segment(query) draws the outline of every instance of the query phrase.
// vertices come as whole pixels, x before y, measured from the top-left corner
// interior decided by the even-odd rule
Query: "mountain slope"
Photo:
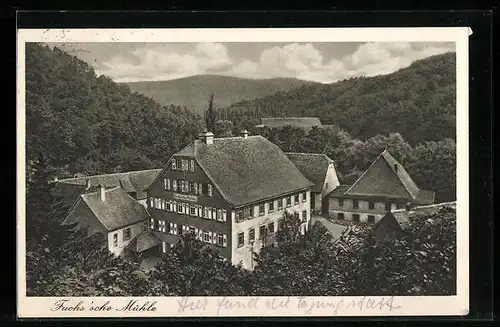
[[[285,116],[319,116],[323,124],[335,124],[349,132],[354,137],[364,139],[380,134],[399,132],[412,144],[428,140],[439,140],[447,137],[455,139],[455,96],[456,92],[455,53],[447,53],[426,58],[415,62],[408,67],[387,75],[354,78],[327,85],[321,84],[308,85],[288,91],[279,92],[273,95],[258,99],[240,102],[220,111],[220,116],[233,120],[237,128],[248,128],[258,123],[260,117]]]
[[[214,101],[217,107],[225,107],[237,102],[245,100],[264,97],[275,93],[279,91],[287,91],[291,89],[305,85],[311,85],[315,83],[292,78],[254,79],[248,79],[216,75],[201,75],[172,80],[164,81],[153,81],[126,83],[132,91],[141,93],[154,99],[162,105],[177,104],[192,108],[198,113],[202,113],[207,106],[208,98],[211,93],[215,92]]]
[[[29,174],[31,164],[43,158],[56,170],[60,178],[76,173],[93,174],[153,168],[161,167],[171,154],[177,151],[194,137],[199,129],[199,118],[177,106],[163,107],[151,99],[136,93],[131,93],[127,85],[118,85],[106,76],[97,77],[91,66],[79,59],[57,48],[52,49],[35,43],[26,43],[26,138],[27,170]]]

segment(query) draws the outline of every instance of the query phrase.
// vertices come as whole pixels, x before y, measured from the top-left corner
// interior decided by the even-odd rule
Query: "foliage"
[[[233,132],[232,132],[234,127],[232,122],[231,121],[223,120],[219,120],[215,123],[214,130],[215,137],[229,137],[233,136]]]
[[[399,133],[412,145],[427,141],[439,141],[444,138],[454,139],[456,134],[455,117],[456,70],[455,53],[447,53],[416,61],[408,67],[391,74],[371,77],[362,77],[352,78],[331,84],[318,84],[306,85],[286,91],[282,91],[266,97],[243,101],[221,110],[228,119],[232,120],[238,129],[248,129],[259,124],[262,117],[302,116],[318,116],[324,124],[335,124],[350,133],[353,137],[365,140],[378,134]]]
[[[213,132],[215,129],[215,125],[217,118],[217,112],[215,108],[213,103],[214,93],[212,93],[209,98],[209,102],[208,107],[204,114],[205,122],[205,126],[207,130]]]
[[[245,286],[242,282],[245,273],[239,266],[234,266],[228,261],[222,258],[215,247],[206,244],[194,238],[193,234],[189,233],[183,235],[180,242],[164,254],[152,273],[152,280],[161,281],[162,287],[160,291],[162,296],[220,296],[239,295],[244,292]]]
[[[137,93],[132,93],[126,85],[118,85],[106,76],[97,77],[94,71],[89,65],[57,48],[51,49],[36,43],[27,43],[26,48],[26,141],[27,171],[31,171],[31,164],[42,155],[46,155],[56,175],[60,177],[71,177],[74,173],[95,174],[160,167],[169,156],[191,141],[201,127],[201,119],[184,108],[173,105],[162,107],[151,99]]]

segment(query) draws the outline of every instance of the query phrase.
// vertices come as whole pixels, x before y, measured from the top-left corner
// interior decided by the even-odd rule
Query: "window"
[[[172,182],[172,187],[173,191],[177,191],[177,182],[178,181],[174,180]]]
[[[177,161],[178,160],[174,159],[172,161],[172,170],[177,170]]]
[[[375,202],[370,201],[369,204],[369,209],[374,209],[375,204],[373,203]]]
[[[266,227],[267,226],[263,225],[259,227],[259,238],[261,239],[265,238],[266,234]]]
[[[224,239],[223,234],[217,234],[217,242],[216,244],[220,246],[223,246],[224,242]]]
[[[193,205],[191,205],[190,208],[190,215],[195,216],[197,215],[197,207]]]
[[[284,221],[281,217],[278,221],[278,228],[280,231],[283,227],[284,225]]]
[[[270,201],[272,202],[269,202],[268,209],[269,212],[273,212],[274,210],[274,201]]]
[[[275,229],[274,222],[272,222],[268,224],[268,229],[269,233],[273,234],[274,232],[274,227]]]
[[[154,228],[154,221],[155,223],[154,219],[150,219],[150,229],[153,230]]]
[[[240,247],[242,247],[244,244],[244,233],[239,233],[238,236],[237,240],[238,240],[237,246]]]
[[[358,209],[359,208],[359,204],[358,200],[353,200],[353,207],[354,209]]]
[[[131,237],[131,229],[130,227],[128,228],[123,230],[123,239],[125,240],[129,240]]]
[[[253,206],[249,206],[251,207],[248,207],[248,216],[251,218],[255,217],[254,216],[254,210]]]
[[[344,213],[338,213],[337,216],[338,219],[343,220],[344,218]]]
[[[373,215],[368,215],[368,223],[374,223],[375,221],[375,216]]]
[[[300,216],[298,212],[294,212],[294,217],[300,220]]]
[[[385,211],[390,211],[391,209],[391,203],[385,203]]]
[[[166,211],[172,211],[172,203],[171,201],[167,201],[166,204]]]
[[[206,185],[208,186],[208,196],[212,196],[212,185],[210,184]]]
[[[308,211],[304,210],[302,212],[302,221],[307,221],[307,212]]]
[[[188,171],[188,160],[182,159],[181,161],[182,167],[182,171]]]
[[[167,187],[167,179],[162,180],[164,181],[164,188],[166,191]]]
[[[299,202],[299,195],[297,194],[298,195],[294,195],[294,204],[298,204]]]
[[[171,183],[170,179],[167,179],[166,181],[167,183],[166,187],[167,185],[167,190],[170,190],[171,188]]]
[[[404,207],[403,206],[402,204],[396,204],[396,209],[400,209]]]
[[[355,222],[359,222],[360,220],[360,215],[358,214],[353,214],[353,221]]]
[[[114,233],[113,236],[113,246],[116,247],[118,246],[118,233]]]
[[[147,223],[143,223],[141,226],[141,232],[146,232],[148,229]]]
[[[286,200],[287,204],[286,202],[286,206],[289,207],[291,206],[291,199],[292,201],[291,197],[292,196],[286,198]]]
[[[340,207],[344,206],[344,199],[338,199],[338,206]]]
[[[253,242],[255,239],[255,229],[253,228],[252,227],[249,231],[249,243]]]
[[[208,231],[204,231],[203,234],[203,241],[208,243],[209,242],[211,241],[211,235]]]
[[[302,202],[306,202],[307,200],[307,192],[303,192],[302,195]]]
[[[182,235],[184,230],[184,226],[179,224],[177,227],[177,233],[178,235]]]
[[[195,194],[197,193],[197,184],[195,182],[191,182],[189,183],[190,185],[190,193]]]
[[[150,207],[151,209],[153,206],[153,200],[154,202],[153,198],[148,199],[151,201],[149,201]]]
[[[204,218],[208,219],[209,217],[209,210],[211,210],[207,207],[204,207],[203,212],[203,218]]]
[[[227,221],[227,212],[224,208],[222,211],[222,221],[225,222]]]
[[[204,184],[199,183],[198,186],[198,194],[201,195],[203,194],[203,189],[202,185]]]
[[[283,199],[279,199],[278,202],[278,210],[282,210],[283,208],[283,201],[284,201]]]
[[[184,203],[178,203],[178,213],[183,214],[184,214]]]
[[[193,172],[194,172],[194,168],[195,164],[194,166],[194,161],[192,158],[190,161],[190,171]]]
[[[261,216],[265,214],[265,211],[264,204],[260,204],[262,205],[259,205],[259,215]]]
[[[222,221],[222,211],[221,209],[217,209],[217,219],[218,221]]]
[[[214,208],[212,208],[212,219],[216,220],[217,214],[217,210]]]

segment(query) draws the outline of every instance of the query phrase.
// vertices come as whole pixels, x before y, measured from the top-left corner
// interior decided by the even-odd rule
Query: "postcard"
[[[472,32],[468,27],[450,28],[92,29],[18,29],[17,186],[17,305],[19,318],[118,317],[230,317],[465,316],[469,311],[468,78],[468,38]]]

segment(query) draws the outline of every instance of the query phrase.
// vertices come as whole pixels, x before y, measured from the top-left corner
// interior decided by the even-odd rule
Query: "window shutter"
[[[176,235],[177,235],[177,224],[173,224],[173,234]]]
[[[224,234],[223,237],[223,246],[226,247],[227,247],[227,235]]]
[[[227,214],[226,210],[223,210],[222,212],[222,216],[223,222],[226,222],[227,220]]]
[[[212,242],[213,244],[217,244],[217,237],[218,233],[213,232],[212,237]]]
[[[210,184],[208,184],[208,196],[212,196],[212,185]]]
[[[170,234],[174,234],[173,225],[173,223],[171,223],[169,224],[170,230]]]
[[[167,190],[170,190],[171,186],[170,188],[171,185],[170,184],[170,179],[167,179]]]
[[[212,243],[212,232],[211,231],[207,232],[209,233],[209,238],[208,242],[211,243]]]

